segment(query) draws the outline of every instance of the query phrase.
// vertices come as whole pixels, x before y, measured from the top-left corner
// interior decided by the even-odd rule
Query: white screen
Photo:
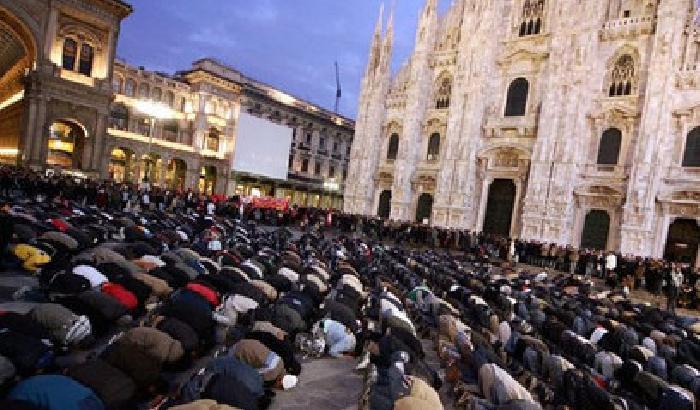
[[[240,113],[234,157],[233,170],[283,180],[287,180],[290,147],[292,139],[292,129],[286,126],[279,125],[269,121],[242,112]]]

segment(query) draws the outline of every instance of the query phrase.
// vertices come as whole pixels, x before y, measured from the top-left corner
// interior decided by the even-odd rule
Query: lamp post
[[[170,119],[175,118],[175,111],[167,105],[163,103],[150,100],[137,100],[135,104],[135,109],[149,117],[150,121],[148,140],[148,150],[147,154],[150,158],[151,153],[155,129],[158,119]],[[150,161],[146,162],[147,167],[144,178],[148,175],[150,175]]]

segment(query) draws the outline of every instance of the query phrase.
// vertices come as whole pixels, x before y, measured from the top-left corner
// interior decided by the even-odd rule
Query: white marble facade
[[[378,19],[370,49],[369,60],[362,86],[348,180],[356,182],[346,188],[345,211],[375,216],[383,205],[393,220],[416,220],[416,214],[427,211],[432,225],[484,230],[488,212],[513,213],[507,234],[516,237],[580,246],[589,212],[604,211],[610,224],[603,248],[629,254],[662,257],[673,222],[685,223],[684,240],[696,246],[700,214],[700,164],[696,163],[700,141],[691,131],[700,124],[700,35],[695,0],[456,0],[445,15],[438,15],[436,0],[427,0],[418,22],[414,52],[397,73],[390,73],[394,17]],[[488,200],[493,181],[505,183],[510,187],[510,203],[494,212]],[[432,208],[418,201],[426,193],[433,199]]]

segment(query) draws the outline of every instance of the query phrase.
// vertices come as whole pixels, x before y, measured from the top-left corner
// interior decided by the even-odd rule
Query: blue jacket
[[[104,410],[104,405],[94,392],[76,381],[68,377],[59,375],[40,375],[26,379],[15,386],[9,394],[7,398],[18,400],[25,401],[45,410]]]

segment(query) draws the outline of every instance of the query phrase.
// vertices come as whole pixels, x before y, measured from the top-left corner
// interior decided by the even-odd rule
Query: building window
[[[427,154],[427,161],[435,161],[439,159],[440,145],[440,133],[433,133],[429,138]]]
[[[77,54],[77,42],[71,38],[66,38],[64,41],[62,55],[62,65],[63,69],[74,71]]]
[[[526,112],[527,101],[529,89],[529,82],[524,78],[520,77],[512,81],[508,88],[506,103],[505,114],[506,117],[513,116],[524,116]]]
[[[306,135],[306,142],[307,144],[311,144],[312,140],[312,135],[309,131]]]
[[[314,168],[314,174],[315,176],[319,176],[321,172],[321,164],[318,162],[316,162]]]
[[[123,104],[119,103],[114,103],[110,111],[109,127],[112,128],[124,131],[127,131],[128,129],[129,116],[127,107]]]
[[[94,50],[92,46],[86,43],[81,44],[80,54],[79,73],[84,75],[90,77],[92,73],[94,56]]]
[[[386,159],[390,160],[395,160],[397,157],[399,146],[399,135],[396,133],[391,134],[388,144],[387,155]]]
[[[623,13],[623,18],[629,18],[631,14],[630,10],[624,10]]]
[[[321,149],[325,149],[325,144],[326,142],[325,137],[320,137],[319,142],[319,148]]]
[[[131,79],[127,79],[126,83],[125,84],[125,95],[129,97],[133,97],[135,96],[135,92],[136,86],[135,81]]]
[[[297,129],[296,128],[292,128],[292,138],[295,142],[296,141],[297,131]]]
[[[329,178],[334,178],[335,176],[335,168],[334,166],[330,166],[329,168],[328,175]]]
[[[210,151],[218,152],[219,148],[219,143],[220,135],[219,131],[213,128],[212,128],[208,134],[207,137],[206,145],[206,149]]]
[[[141,134],[144,136],[149,136],[150,134],[151,124],[151,120],[147,118],[139,118],[137,122],[137,133]]]
[[[337,141],[334,141],[332,146],[332,150],[334,154],[338,152],[338,148],[339,146]]]
[[[351,153],[351,144],[348,144],[346,148],[346,156],[349,157]]]
[[[620,130],[615,128],[610,128],[603,132],[600,142],[597,159],[597,164],[602,165],[617,165],[619,160],[619,155],[621,146],[622,134]]]
[[[347,178],[347,168],[343,168],[342,174],[342,178],[344,182]]]
[[[633,59],[630,55],[626,54],[618,58],[612,70],[610,80],[609,88],[608,92],[610,97],[631,95],[636,76],[635,64]]]
[[[182,97],[181,96],[179,105],[180,109],[181,112],[185,112],[186,108],[186,101],[185,97]]]
[[[294,156],[292,155],[289,156],[288,168],[291,169],[293,168],[294,158]]]
[[[301,172],[306,173],[308,172],[309,161],[310,160],[306,158],[302,160],[301,171]]]
[[[174,93],[171,91],[167,91],[166,94],[166,103],[169,107],[174,108],[174,104],[175,98]]]
[[[687,135],[683,159],[682,166],[687,167],[700,167],[700,127],[696,127],[691,131]]]
[[[148,97],[149,99],[149,91],[150,89],[148,84],[146,83],[141,83],[139,87],[139,97],[147,99]]]
[[[159,102],[162,100],[162,89],[157,87],[153,89],[152,98],[154,101]]]
[[[170,142],[176,142],[179,134],[179,128],[177,120],[170,119],[163,122],[163,139]]]
[[[523,7],[521,22],[519,30],[519,36],[535,35],[540,33],[544,14],[544,0],[525,0]]]
[[[435,105],[436,109],[442,109],[449,108],[452,89],[452,77],[448,74],[444,74],[446,75],[441,76],[436,86],[435,101]]]
[[[122,89],[123,81],[121,77],[115,76],[113,78],[113,85],[112,83],[113,88],[113,92],[116,94],[120,94],[122,93]]]

